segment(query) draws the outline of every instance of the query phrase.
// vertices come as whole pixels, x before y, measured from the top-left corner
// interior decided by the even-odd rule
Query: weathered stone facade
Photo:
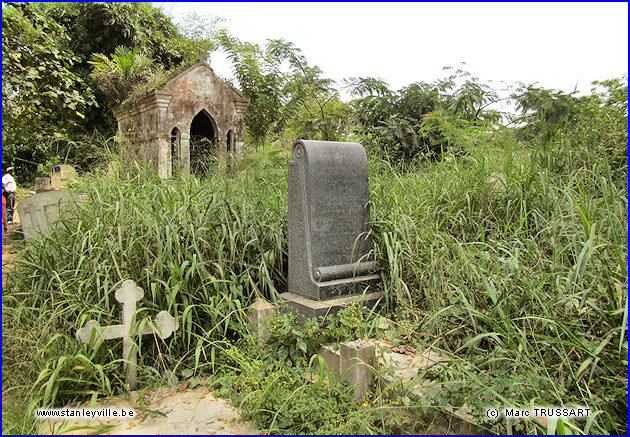
[[[190,172],[191,164],[191,146],[196,147],[195,156],[204,151],[199,149],[210,147],[221,165],[226,165],[230,153],[235,159],[242,155],[244,143],[244,115],[249,102],[243,95],[217,77],[207,64],[201,63],[189,68],[165,84],[161,89],[153,91],[141,98],[118,107],[114,111],[118,126],[118,135],[129,140],[135,158],[150,164],[162,178],[171,177],[173,166],[177,165],[184,174]],[[207,138],[206,143],[197,140]]]

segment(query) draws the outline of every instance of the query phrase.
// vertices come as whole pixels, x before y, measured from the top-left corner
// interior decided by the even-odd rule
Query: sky
[[[343,78],[355,76],[383,78],[394,91],[417,81],[430,82],[446,76],[442,68],[446,66],[458,67],[464,62],[463,68],[497,89],[520,82],[570,92],[589,93],[592,81],[622,76],[628,69],[628,3],[393,3],[369,2],[289,3],[215,2],[175,3],[154,3],[171,16],[181,17],[192,11],[201,15],[220,16],[226,20],[221,24],[239,39],[263,45],[268,38],[282,38],[298,46],[309,63],[320,67],[326,76],[340,83]],[[230,78],[232,74],[229,62],[221,53],[213,53],[210,64],[221,77]]]

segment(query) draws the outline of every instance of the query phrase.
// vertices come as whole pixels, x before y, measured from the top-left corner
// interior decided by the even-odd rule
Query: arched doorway
[[[176,126],[171,132],[171,175],[173,175],[176,169],[180,170],[182,160],[181,157],[181,132]]]
[[[235,152],[234,147],[234,134],[232,130],[229,130],[227,134],[226,145],[227,147],[226,152],[227,170],[230,171],[233,169],[234,157]]]
[[[207,111],[202,110],[192,120],[190,131],[190,172],[198,176],[203,176],[211,166],[216,165],[217,157],[217,147],[216,149],[217,133],[216,124]]]

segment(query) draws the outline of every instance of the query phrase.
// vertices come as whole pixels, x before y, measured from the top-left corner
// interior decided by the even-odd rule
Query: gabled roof
[[[199,62],[190,66],[174,76],[158,88],[141,95],[137,95],[127,100],[116,106],[113,110],[115,117],[119,118],[118,114],[122,114],[131,108],[148,104],[157,98],[165,98],[170,101],[171,92],[167,91],[170,85],[193,70],[199,67],[207,69],[219,82],[227,87],[239,97],[235,100],[240,100],[242,113],[244,112],[249,103],[249,99],[238,90],[231,85],[220,78],[206,62]]]
[[[198,67],[202,67],[207,69],[223,84],[228,87],[234,92],[242,99],[249,102],[249,99],[242,95],[242,93],[228,83],[224,81],[219,77],[216,74],[212,68],[205,62],[199,62],[187,68],[166,82],[160,89],[166,89],[169,85]]]

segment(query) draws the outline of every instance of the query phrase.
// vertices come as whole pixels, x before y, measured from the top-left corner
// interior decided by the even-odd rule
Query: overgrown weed
[[[84,176],[74,190],[87,196],[49,237],[24,245],[3,295],[3,371],[12,375],[4,388],[28,397],[34,406],[56,405],[79,397],[108,395],[123,387],[119,343],[92,352],[74,340],[74,332],[91,318],[103,325],[118,323],[120,310],[112,295],[124,279],[134,279],[146,292],[138,313],[142,320],[165,308],[180,321],[180,330],[164,343],[146,339],[140,344],[139,375],[142,386],[212,373],[223,395],[233,397],[249,416],[270,432],[383,433],[402,429],[402,410],[435,411],[467,405],[479,418],[486,406],[587,405],[597,412],[593,420],[562,423],[573,433],[618,433],[627,431],[627,182],[627,168],[613,168],[607,160],[559,141],[539,150],[531,150],[505,136],[483,143],[464,155],[402,169],[370,157],[372,229],[375,252],[384,267],[384,311],[395,323],[395,329],[377,330],[378,321],[359,310],[343,312],[325,328],[316,323],[300,327],[292,321],[278,319],[265,352],[248,346],[246,307],[259,296],[274,301],[286,288],[287,255],[286,226],[286,150],[264,149],[247,159],[248,165],[229,174],[214,172],[207,180],[180,176],[164,181],[144,166],[112,166],[113,174],[98,172]],[[306,383],[301,377],[322,341],[377,334],[397,342],[410,342],[422,350],[429,346],[454,356],[453,364],[426,376],[450,384],[448,389],[435,388],[420,401],[399,393],[368,408],[349,400],[346,386],[340,380],[327,388]],[[542,425],[524,421],[484,423],[497,432],[540,432]],[[22,415],[20,421],[9,420],[5,431],[33,432],[33,419]],[[325,416],[332,408],[338,415]]]

